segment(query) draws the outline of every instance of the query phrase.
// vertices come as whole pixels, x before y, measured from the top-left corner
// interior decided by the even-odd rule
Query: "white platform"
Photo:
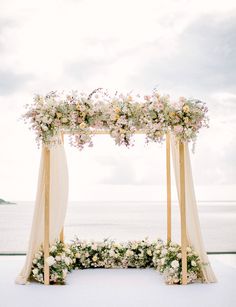
[[[24,286],[14,284],[14,280],[23,263],[24,257],[14,256],[0,257],[0,307],[45,307],[49,306],[66,307],[142,307],[186,307],[232,307],[236,306],[236,268],[213,259],[213,267],[219,280],[217,284],[194,284],[186,286],[167,286],[163,281],[162,276],[158,273],[151,269],[140,270],[136,269],[120,270],[111,270],[100,269],[79,271],[75,271],[70,274],[67,279],[67,285],[63,286],[45,286],[35,283]]]

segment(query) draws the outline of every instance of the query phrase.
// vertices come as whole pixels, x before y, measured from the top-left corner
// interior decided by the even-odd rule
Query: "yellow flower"
[[[183,111],[187,113],[190,111],[189,106],[188,105],[184,105],[183,107]]]
[[[59,112],[56,113],[57,117],[57,118],[61,118],[62,116],[63,115]]]
[[[121,109],[118,107],[116,107],[115,110],[116,113],[120,113]]]
[[[87,126],[86,123],[83,122],[79,125],[81,129],[87,128],[85,127]]]
[[[185,123],[188,123],[189,122],[189,118],[187,117],[185,117],[184,120]]]
[[[115,120],[118,120],[120,117],[120,115],[118,114],[115,115]]]

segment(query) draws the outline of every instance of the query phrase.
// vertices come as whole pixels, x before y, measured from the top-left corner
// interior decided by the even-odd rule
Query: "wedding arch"
[[[172,275],[171,283],[175,283],[176,277],[179,273],[178,283],[187,284],[191,278],[190,267],[192,267],[194,278],[197,265],[195,259],[198,259],[200,273],[204,282],[215,282],[216,279],[209,262],[203,243],[197,209],[188,146],[189,141],[195,143],[200,127],[208,127],[207,107],[203,102],[182,97],[174,103],[170,102],[169,96],[163,96],[155,91],[150,95],[143,96],[137,95],[116,93],[112,97],[98,88],[89,95],[73,91],[67,94],[63,93],[52,92],[45,96],[35,95],[34,103],[28,107],[28,111],[22,116],[26,121],[30,121],[31,127],[36,133],[37,144],[42,144],[42,152],[34,214],[27,255],[24,267],[15,281],[20,284],[26,284],[33,271],[33,276],[38,275],[36,279],[47,285],[57,280],[56,273],[50,271],[53,265],[57,268],[60,262],[63,275],[73,267],[72,261],[67,260],[66,255],[72,255],[70,259],[75,259],[82,256],[74,252],[78,246],[65,249],[63,229],[68,199],[68,175],[66,159],[64,148],[64,135],[69,135],[70,144],[82,150],[85,145],[92,146],[92,136],[98,134],[110,134],[118,145],[132,146],[134,134],[144,134],[147,142],[166,142],[166,173],[167,195],[167,245],[157,244],[145,246],[147,255],[152,256],[160,271]],[[171,152],[179,200],[181,228],[181,242],[179,247],[171,242]],[[97,246],[93,246],[96,253],[92,260],[96,262],[98,257]],[[122,246],[122,250],[128,258],[128,248]],[[173,251],[178,251],[177,258],[173,258]],[[60,248],[60,253],[56,255],[56,248]],[[172,253],[170,258],[167,258],[168,252]]]

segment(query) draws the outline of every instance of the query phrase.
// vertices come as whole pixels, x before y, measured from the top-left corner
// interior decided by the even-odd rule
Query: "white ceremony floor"
[[[186,286],[169,286],[165,285],[162,276],[158,273],[151,269],[141,270],[137,269],[119,270],[111,270],[99,269],[93,270],[75,271],[70,274],[67,279],[67,285],[63,286],[45,286],[35,283],[24,286],[14,284],[14,280],[22,265],[24,260],[24,256],[0,256],[0,307],[45,307],[49,306],[66,307],[136,307],[191,307],[232,307],[236,306],[236,265],[235,256],[210,256],[211,261],[219,282],[215,284],[194,284]]]

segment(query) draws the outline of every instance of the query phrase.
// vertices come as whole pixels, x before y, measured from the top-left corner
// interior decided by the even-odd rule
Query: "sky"
[[[170,94],[173,101],[180,96],[195,98],[205,101],[209,108],[210,128],[200,131],[195,152],[192,156],[192,164],[198,200],[236,200],[236,86],[236,1],[202,1],[166,0],[126,1],[46,0],[35,1],[0,0],[0,141],[0,197],[12,200],[33,200],[35,196],[40,155],[40,150],[36,146],[34,133],[20,119],[25,110],[24,105],[31,103],[34,93],[45,94],[52,90],[67,90],[76,89],[90,93],[95,88],[101,87],[111,91],[149,93],[156,87],[162,94]],[[142,136],[136,136],[136,145],[131,149],[116,147],[109,136],[96,136],[94,147],[79,151],[66,144],[70,178],[70,200],[156,200],[165,199],[165,146],[157,144],[146,146]]]

